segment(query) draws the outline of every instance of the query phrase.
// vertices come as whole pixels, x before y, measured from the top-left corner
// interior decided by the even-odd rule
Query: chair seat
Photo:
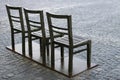
[[[86,44],[89,40],[90,41],[89,39],[78,36],[74,35],[73,38],[73,47],[78,47],[78,46]],[[56,39],[55,38],[55,43],[66,46],[67,47],[69,47],[69,41],[68,36],[63,36],[63,37]]]
[[[38,27],[31,27],[31,30],[32,32],[40,30]],[[21,27],[19,26],[17,27],[15,27],[14,30],[22,32]],[[26,34],[28,31],[27,26],[24,27]]]
[[[41,37],[42,39],[42,34],[41,33],[43,32],[39,31],[35,31],[37,32],[32,32],[32,35],[37,37]],[[50,38],[49,30],[47,30],[45,31],[46,35],[46,39],[47,38],[51,39]],[[55,34],[54,37],[61,37],[62,35],[58,33],[53,33]]]

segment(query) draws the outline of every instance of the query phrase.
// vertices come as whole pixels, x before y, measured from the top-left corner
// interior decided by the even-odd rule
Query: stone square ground
[[[53,1],[45,0],[33,0],[35,1],[27,0],[0,0],[0,80],[120,80],[120,29],[120,1],[118,0],[68,0],[51,0]],[[43,9],[45,13],[46,11],[58,14],[68,14],[72,15],[73,23],[73,30],[74,34],[90,38],[92,41],[92,62],[99,64],[99,66],[89,71],[87,71],[75,77],[71,78],[71,79],[52,71],[41,66],[25,58],[21,57],[21,56],[10,51],[5,48],[6,46],[10,45],[10,29],[8,21],[7,14],[5,8],[5,4],[8,4],[16,6],[20,6],[31,9]],[[17,38],[17,42],[16,43],[20,42],[20,34]],[[83,57],[85,57],[84,54]],[[78,56],[79,58],[79,53]]]

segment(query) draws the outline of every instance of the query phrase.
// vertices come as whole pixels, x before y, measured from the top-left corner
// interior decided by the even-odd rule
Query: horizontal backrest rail
[[[15,10],[20,10],[21,7],[15,7],[9,6],[9,7],[6,5],[8,8],[8,9]]]
[[[19,20],[11,19],[12,21],[20,23],[22,21]]]
[[[41,22],[34,21],[30,20],[27,21],[30,23],[41,24]]]
[[[52,31],[56,33],[68,35],[68,33],[67,32],[63,32],[56,30],[54,30]]]
[[[69,17],[69,15],[58,15],[60,16],[56,15],[53,15],[49,14],[50,17],[55,18],[64,19]]]
[[[25,9],[27,13],[32,14],[40,14],[44,11],[43,10],[39,11],[40,10],[31,10]]]
[[[37,27],[41,28],[41,24],[40,26],[38,25],[29,24],[30,25],[28,26]]]
[[[12,19],[13,18],[20,19],[20,17],[10,15]]]
[[[62,28],[51,25],[52,28],[55,28],[61,30],[67,30],[65,31],[69,30],[66,28]]]

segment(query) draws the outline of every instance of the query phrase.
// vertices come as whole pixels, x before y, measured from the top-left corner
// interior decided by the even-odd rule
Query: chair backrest
[[[72,46],[73,46],[73,42],[72,31],[72,23],[71,16],[69,15],[60,15],[52,14],[47,12],[46,15],[47,15],[48,25],[50,31],[51,41],[54,41],[54,32],[57,33],[59,33],[63,35],[68,37],[69,44]]]
[[[15,7],[7,5],[6,4],[6,8],[8,16],[11,29],[16,29],[14,30],[20,29],[18,30],[24,31],[25,30],[24,27],[24,23],[22,11],[22,7]]]
[[[28,29],[29,32],[31,32],[33,27],[34,29],[35,27],[34,31],[41,31],[43,37],[46,37],[45,32],[44,18],[43,11],[41,10],[32,10],[24,9],[25,16],[26,22]]]

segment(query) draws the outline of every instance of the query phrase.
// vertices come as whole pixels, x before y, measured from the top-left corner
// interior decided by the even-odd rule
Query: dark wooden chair
[[[45,64],[45,49],[44,44],[46,44],[46,40],[45,42],[46,38],[45,40],[46,36],[44,22],[43,11],[41,11],[29,10],[24,8],[24,10],[26,22],[28,29],[28,43],[29,49],[28,47],[30,56],[31,57],[33,56],[33,52],[32,48],[33,50],[32,46],[33,48],[32,43],[32,39],[34,36],[34,40],[39,39],[40,39],[40,45],[41,49],[40,50],[42,51],[40,51],[43,57],[43,61]],[[31,32],[32,27],[33,28],[37,28],[40,30],[35,33],[39,33],[36,35],[36,34]],[[36,17],[38,19],[35,19],[35,17]],[[37,17],[35,16],[39,16]]]
[[[11,38],[12,50],[15,51],[15,34],[21,33],[22,35],[22,52],[24,56],[25,54],[25,31],[23,17],[22,12],[22,8],[20,7],[15,7],[7,5],[6,6],[8,16],[11,29]]]
[[[57,44],[60,46],[61,46],[61,56],[64,61],[64,49],[65,47],[68,48],[69,53],[68,56],[69,54],[68,58],[69,56],[68,63],[68,74],[70,78],[72,76],[73,68],[73,55],[79,52],[86,51],[87,51],[87,68],[90,68],[91,66],[91,40],[86,39],[82,37],[73,35],[72,30],[72,20],[70,15],[60,15],[52,14],[47,12],[46,15],[47,15],[48,25],[50,31],[51,43],[51,68],[53,68],[54,70],[55,64],[55,54],[54,49],[55,51],[54,45]],[[57,39],[56,37],[56,40],[53,36],[55,35],[53,34],[54,32],[59,33],[65,36],[62,37]],[[58,22],[59,19],[59,21],[62,20],[66,20],[66,24],[65,26],[67,27],[61,27],[65,25],[61,23],[63,22]],[[56,25],[55,22],[59,23],[57,24],[62,24],[62,26]],[[83,47],[81,46],[85,46],[85,48],[82,48],[82,49],[78,47]],[[76,49],[77,47],[77,51]],[[80,65],[79,63],[78,65]]]
[[[22,7],[17,7],[9,5],[6,5],[6,8],[9,20],[11,31],[11,38],[12,50],[15,51],[15,34],[21,33],[22,35],[22,53],[25,57],[25,38],[28,38],[28,30],[26,26],[24,24],[24,20],[22,11]],[[33,28],[32,27],[31,32],[38,31],[38,28]]]
[[[28,41],[29,45],[29,51],[31,58],[33,54],[32,51],[33,53],[32,48],[33,50],[32,46],[33,48],[32,44],[32,40],[34,40],[39,39],[40,41],[40,49],[41,55],[43,59],[41,60],[43,60],[43,64],[46,64],[46,49],[47,51],[47,56],[49,56],[49,48],[50,40],[49,42],[50,38],[49,31],[45,29],[44,19],[44,15],[42,10],[32,10],[24,9],[25,16],[28,29],[29,37]],[[39,31],[33,32],[31,32],[31,29],[34,28],[35,27],[39,28]],[[54,38],[55,37],[60,37],[60,34],[55,34]]]

